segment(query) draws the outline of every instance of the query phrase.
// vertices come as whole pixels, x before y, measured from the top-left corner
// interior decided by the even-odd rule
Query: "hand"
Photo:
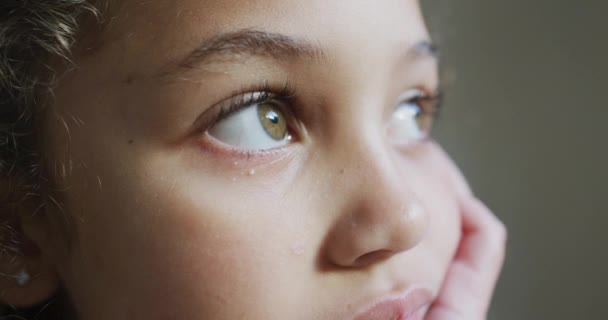
[[[425,320],[485,320],[489,308],[494,288],[504,261],[506,242],[506,230],[504,226],[486,206],[472,196],[465,196],[461,204],[462,220],[462,238],[455,257],[450,266],[438,297],[427,313]]]

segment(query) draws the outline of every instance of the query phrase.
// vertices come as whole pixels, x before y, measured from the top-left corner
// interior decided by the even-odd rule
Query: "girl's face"
[[[157,0],[153,1],[123,1],[112,6],[103,32],[90,48],[85,40],[76,58],[78,68],[67,73],[57,87],[54,110],[48,118],[51,171],[69,168],[60,184],[62,209],[74,218],[69,227],[69,241],[49,240],[48,246],[59,275],[81,319],[353,319],[379,302],[386,302],[361,319],[388,319],[397,315],[391,308],[401,303],[425,309],[438,292],[460,238],[460,220],[451,164],[437,145],[424,137],[434,110],[434,95],[438,88],[437,64],[416,0],[363,1],[293,0]]]

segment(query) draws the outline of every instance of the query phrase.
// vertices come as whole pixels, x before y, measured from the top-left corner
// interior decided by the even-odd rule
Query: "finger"
[[[437,300],[430,310],[426,318],[428,320],[478,320],[485,319],[496,283],[504,260],[506,237],[506,230],[502,223],[478,200],[473,198],[469,198],[462,203],[463,229],[463,236],[454,260],[447,273],[443,287]]]

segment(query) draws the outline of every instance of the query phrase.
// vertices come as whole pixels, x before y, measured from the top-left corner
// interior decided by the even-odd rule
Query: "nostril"
[[[379,261],[385,260],[391,257],[394,253],[393,251],[385,249],[381,250],[378,250],[367,253],[359,257],[354,261],[354,265],[360,267],[364,267],[375,263]]]

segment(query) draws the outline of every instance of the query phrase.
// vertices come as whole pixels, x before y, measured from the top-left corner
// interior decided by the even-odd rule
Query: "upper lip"
[[[355,316],[354,320],[405,320],[408,316],[412,315],[431,304],[433,300],[433,295],[430,289],[423,287],[413,287],[402,292],[382,297],[369,303],[359,312]]]

